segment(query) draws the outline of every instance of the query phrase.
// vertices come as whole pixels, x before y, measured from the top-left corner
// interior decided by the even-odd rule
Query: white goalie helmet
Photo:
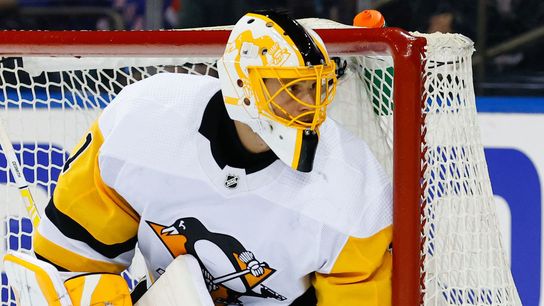
[[[319,137],[319,127],[325,119],[327,106],[333,99],[336,87],[335,63],[329,57],[322,40],[313,30],[304,28],[295,20],[282,13],[274,12],[247,13],[238,21],[231,32],[224,54],[217,63],[224,101],[230,118],[246,124],[259,135],[280,159],[294,169],[304,172],[311,172]]]

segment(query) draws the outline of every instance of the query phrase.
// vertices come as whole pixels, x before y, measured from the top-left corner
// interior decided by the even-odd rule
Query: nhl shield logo
[[[238,183],[239,177],[235,175],[230,174],[228,175],[227,176],[225,182],[225,187],[231,189],[233,189],[237,187]]]

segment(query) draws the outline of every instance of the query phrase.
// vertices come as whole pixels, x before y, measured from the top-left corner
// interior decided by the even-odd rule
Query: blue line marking
[[[479,96],[476,99],[476,103],[477,111],[485,113],[544,113],[544,97],[533,97],[497,96],[495,97]]]

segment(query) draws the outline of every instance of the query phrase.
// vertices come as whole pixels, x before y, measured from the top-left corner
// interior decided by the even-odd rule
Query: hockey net
[[[317,28],[331,54],[336,57],[341,68],[337,96],[330,108],[330,116],[366,140],[391,177],[394,185],[394,300],[397,305],[521,305],[501,243],[490,182],[477,122],[471,68],[472,43],[463,36],[451,34],[424,35],[393,29],[357,29],[310,20],[305,22]],[[127,85],[157,73],[172,72],[216,75],[215,61],[221,53],[228,36],[228,28],[192,31],[52,33],[6,32],[0,39],[1,120],[10,138],[39,208],[42,212],[55,187],[55,183],[69,152],[106,105]],[[31,251],[32,227],[4,157],[0,154],[0,197],[2,205],[3,230],[2,251],[17,250]],[[13,305],[13,297],[6,276],[2,273],[2,305]],[[131,287],[143,271],[143,264],[137,262],[124,274]]]

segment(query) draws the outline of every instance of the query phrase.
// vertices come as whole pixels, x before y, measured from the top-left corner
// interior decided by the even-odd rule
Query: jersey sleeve
[[[139,216],[121,196],[103,181],[99,165],[99,152],[104,139],[97,120],[92,126],[76,147],[66,162],[58,180],[53,196],[45,209],[45,213],[33,238],[34,249],[37,256],[53,264],[62,271],[79,272],[103,272],[120,273],[129,265],[133,256],[137,238],[137,231],[139,220]]]
[[[392,305],[391,290],[392,256],[391,251],[393,227],[392,222],[392,188],[388,177],[374,159],[370,159],[370,166],[364,168],[367,175],[367,180],[360,180],[359,184],[366,192],[366,196],[353,199],[356,209],[351,210],[351,214],[356,215],[348,230],[336,229],[324,227],[321,236],[321,251],[325,252],[320,256],[322,265],[314,274],[313,283],[315,288],[319,306],[330,306],[334,305],[353,306],[357,305],[374,306],[388,306]],[[335,205],[341,207],[342,202]],[[354,174],[352,178],[357,179]]]
[[[376,306],[386,306],[391,305],[391,286],[392,256],[389,249],[392,238],[392,226],[388,226],[372,236],[364,238],[349,237],[337,257],[330,271],[316,272],[313,281],[319,306],[330,306],[334,305],[353,306],[357,305]]]

